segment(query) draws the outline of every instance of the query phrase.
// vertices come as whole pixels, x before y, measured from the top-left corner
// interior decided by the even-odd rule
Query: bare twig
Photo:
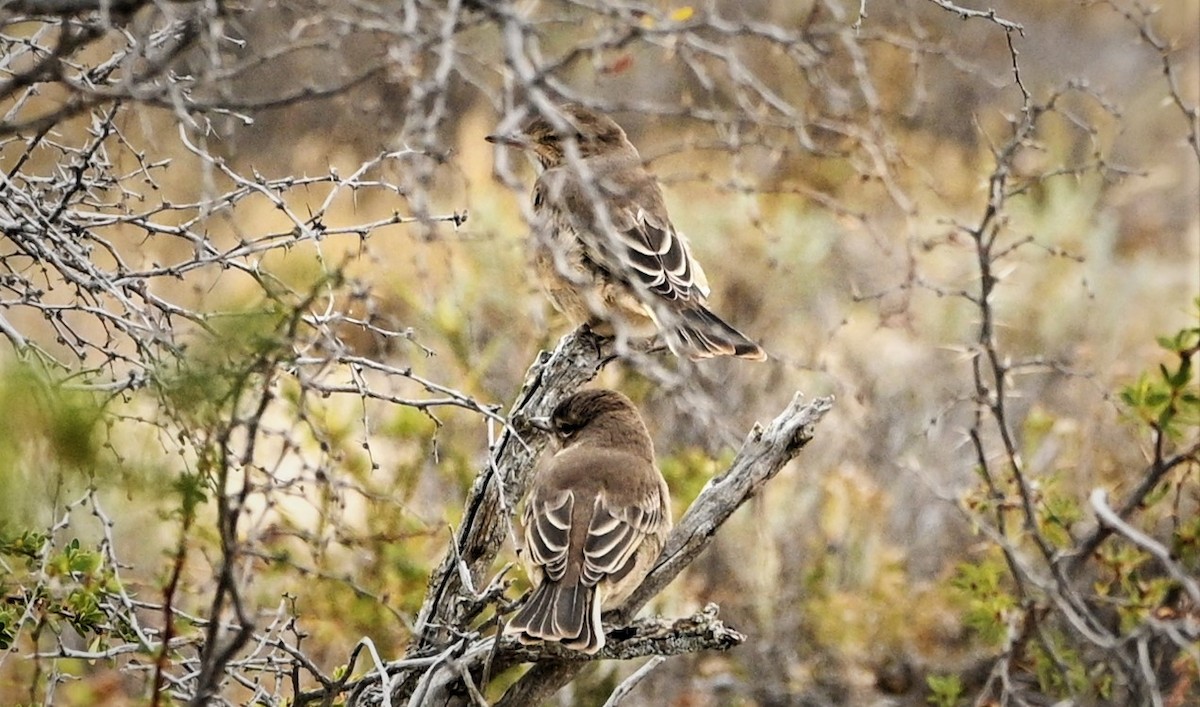
[[[641,666],[618,685],[605,702],[603,707],[615,707],[631,692],[635,689],[646,676],[667,659],[660,655],[656,655]]]
[[[1123,520],[1120,515],[1108,505],[1106,492],[1102,489],[1094,489],[1090,496],[1089,501],[1100,522],[1134,544],[1149,552],[1180,585],[1188,595],[1193,606],[1200,606],[1200,586],[1192,576],[1180,566],[1169,550],[1160,543]]]

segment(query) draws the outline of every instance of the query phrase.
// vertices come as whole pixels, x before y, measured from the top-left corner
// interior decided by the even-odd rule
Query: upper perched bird
[[[569,648],[591,654],[597,652],[606,642],[600,622],[601,612],[618,606],[637,588],[653,566],[672,524],[667,484],[656,466],[652,442],[635,406],[626,396],[614,391],[597,389],[578,392],[561,402],[548,419],[533,424],[551,431],[558,443],[558,451],[541,461],[522,514],[524,553],[529,572],[537,585],[523,607],[504,628],[523,642],[557,641]]]
[[[534,229],[535,265],[543,284],[555,306],[578,324],[589,324],[598,334],[640,338],[662,331],[672,352],[696,360],[722,355],[756,360],[767,358],[762,348],[707,309],[709,289],[704,272],[692,256],[688,242],[671,224],[657,180],[643,167],[641,157],[620,126],[610,118],[576,103],[561,106],[557,121],[538,114],[514,134],[488,136],[487,141],[530,150],[543,167],[533,192],[534,211],[539,220]]]

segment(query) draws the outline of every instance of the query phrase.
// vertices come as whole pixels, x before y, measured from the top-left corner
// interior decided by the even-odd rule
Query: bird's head
[[[553,118],[539,114],[530,119],[515,133],[495,134],[485,137],[489,142],[522,148],[531,151],[545,168],[557,167],[566,161],[567,145],[574,142],[581,158],[592,157],[632,149],[623,129],[609,117],[578,104],[567,104],[559,108],[558,115]]]
[[[601,446],[628,445],[652,451],[649,435],[639,413],[630,399],[619,392],[605,389],[588,389],[574,394],[561,401],[549,417],[530,420],[535,427],[552,433],[561,447],[582,444]]]

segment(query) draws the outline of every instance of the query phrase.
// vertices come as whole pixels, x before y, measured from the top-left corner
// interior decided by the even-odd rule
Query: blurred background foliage
[[[204,614],[220,560],[213,473],[232,444],[254,462],[228,471],[253,490],[240,529],[248,606],[330,674],[364,635],[386,656],[398,655],[497,423],[469,407],[405,405],[445,385],[491,407],[513,400],[528,365],[567,329],[528,276],[523,210],[534,170],[484,142],[513,100],[511,70],[496,62],[502,37],[484,12],[460,26],[454,75],[441,96],[443,117],[431,131],[415,125],[413,92],[438,55],[397,53],[393,32],[336,19],[355,3],[255,3],[238,13],[230,66],[304,35],[306,18],[328,26],[322,42],[219,84],[231,95],[253,97],[335,81],[377,62],[383,68],[331,96],[214,116],[204,130],[180,130],[170,106],[115,104],[105,159],[123,180],[92,192],[98,204],[154,213],[159,233],[125,222],[95,228],[114,248],[94,255],[102,266],[165,267],[194,258],[199,244],[165,229],[202,233],[215,254],[289,233],[316,211],[326,232],[279,249],[248,250],[242,268],[202,267],[146,282],[150,292],[202,317],[175,319],[170,353],[140,372],[111,356],[139,357],[138,343],[73,310],[56,318],[6,289],[0,315],[38,350],[0,346],[0,648],[0,703],[135,704],[146,699],[153,652],[133,652],[113,661],[85,658],[137,635],[118,616],[124,594],[149,624],[174,574],[180,611]],[[666,1],[605,8],[584,3],[523,2],[547,58],[585,50],[551,72],[550,89],[610,109],[664,183],[669,210],[710,275],[715,309],[766,346],[770,362],[708,361],[669,385],[651,371],[613,364],[597,382],[633,395],[649,424],[679,515],[755,422],[768,420],[795,392],[836,395],[839,402],[801,458],[735,516],[709,552],[651,606],[668,615],[715,603],[750,640],[731,653],[671,658],[624,702],[630,705],[968,704],[1004,642],[1017,597],[996,539],[978,531],[998,500],[982,482],[970,441],[980,309],[962,295],[978,291],[978,262],[963,228],[982,219],[997,150],[1023,106],[1004,30],[984,17],[966,20],[932,2],[843,2],[717,2],[700,6]],[[1028,477],[1036,482],[1041,532],[1064,547],[1095,519],[1085,500],[1093,487],[1128,493],[1155,452],[1153,430],[1169,428],[1177,449],[1196,442],[1195,373],[1178,371],[1193,349],[1200,281],[1200,190],[1194,117],[1180,111],[1145,27],[1167,43],[1179,98],[1194,111],[1200,94],[1200,2],[1168,2],[1144,19],[1139,2],[998,2],[995,13],[1025,27],[1013,37],[1023,84],[1039,102],[1062,93],[1012,159],[992,305],[1002,355],[1034,364],[1012,371],[1007,403]],[[1109,542],[1098,555],[1093,583],[1127,627],[1176,603],[1174,585],[1137,548]],[[1166,478],[1137,521],[1193,573],[1200,571],[1200,470],[1193,461]],[[0,168],[11,177],[70,170],[71,149],[95,141],[95,111],[64,120],[32,147],[24,130],[0,144]],[[1071,686],[1031,648],[1028,666],[1044,693],[1103,703],[1106,676],[1079,668],[1063,646]],[[605,663],[562,692],[559,704],[599,705],[628,666]],[[718,13],[729,21],[803,37],[792,44],[702,25]],[[49,89],[6,111],[50,111],[68,99]],[[770,82],[752,104],[730,65]],[[315,388],[304,372],[336,353],[342,364]],[[1199,683],[1195,656],[1177,666],[1185,701]],[[235,419],[261,403],[257,444]],[[191,51],[178,71],[213,72],[204,51]],[[30,267],[2,238],[5,276]],[[48,302],[72,303],[72,288],[47,277]],[[60,326],[104,343],[80,355]],[[341,312],[343,319],[298,324],[296,311]],[[716,71],[701,50],[711,45],[737,59]],[[34,22],[5,26],[5,36],[37,36]],[[74,59],[96,65],[120,39]],[[66,644],[84,657],[32,658]],[[349,388],[370,383],[388,395],[363,398]],[[393,23],[400,10],[380,2],[378,21]],[[360,356],[413,376],[347,362]],[[131,371],[152,386],[115,387]],[[354,190],[333,186],[366,165]],[[343,349],[328,351],[319,329],[332,331]],[[602,42],[633,26],[630,41]]]

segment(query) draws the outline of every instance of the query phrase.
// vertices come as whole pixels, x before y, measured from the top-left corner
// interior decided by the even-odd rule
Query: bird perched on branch
[[[580,391],[561,402],[548,419],[530,421],[552,433],[560,449],[542,461],[531,487],[522,516],[525,561],[536,586],[521,609],[504,628],[523,642],[552,641],[592,655],[606,643],[600,620],[602,611],[617,607],[637,588],[653,566],[672,524],[667,484],[656,466],[652,442],[638,411],[627,397],[613,390]]]
[[[489,135],[487,141],[529,150],[544,167],[533,190],[534,211],[538,219],[534,229],[535,263],[540,279],[555,306],[577,324],[586,324],[599,334],[626,339],[662,333],[674,354],[696,360],[723,355],[763,361],[764,350],[707,308],[709,290],[705,274],[692,255],[687,240],[671,223],[658,182],[643,166],[639,154],[615,120],[578,104],[567,104],[554,116],[536,115],[516,133]]]

